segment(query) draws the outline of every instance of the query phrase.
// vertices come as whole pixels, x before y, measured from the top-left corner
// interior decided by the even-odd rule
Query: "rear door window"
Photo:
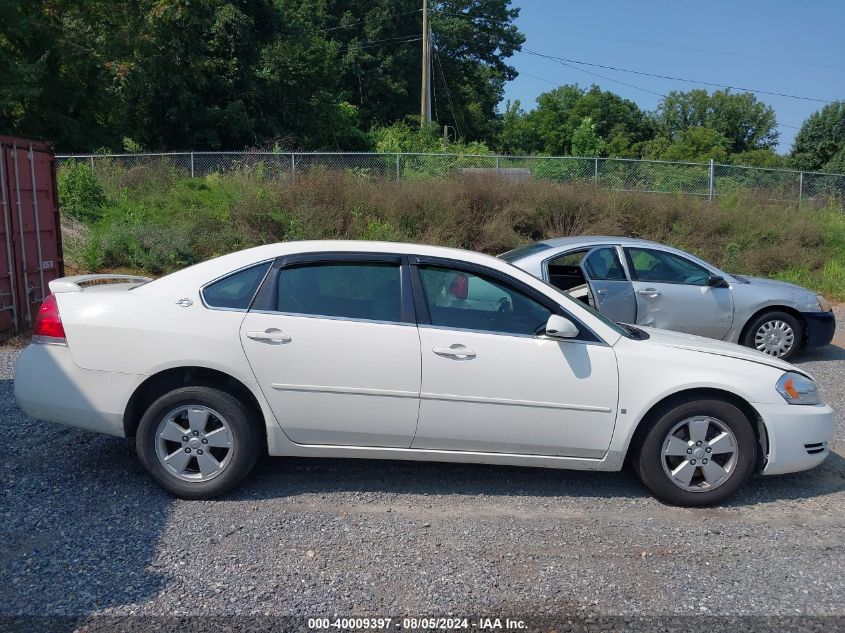
[[[616,249],[612,247],[605,247],[593,251],[583,263],[583,267],[590,279],[595,280],[626,280],[625,273],[618,256]]]
[[[368,263],[332,262],[286,268],[281,269],[278,279],[277,311],[285,313],[394,322],[401,322],[401,296],[400,265],[390,263]]]

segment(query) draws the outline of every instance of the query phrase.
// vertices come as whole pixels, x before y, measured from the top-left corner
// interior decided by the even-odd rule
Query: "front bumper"
[[[828,442],[832,439],[834,424],[833,411],[830,406],[823,404],[809,406],[784,404],[754,404],[765,425],[768,438],[768,453],[763,475],[771,475],[789,473],[810,469],[822,463],[829,454]]]
[[[20,408],[31,417],[116,436],[124,436],[123,415],[129,398],[145,376],[82,369],[74,363],[67,346],[44,344],[30,344],[21,354],[16,364],[14,387],[15,397]]]
[[[809,348],[823,346],[830,343],[834,335],[836,326],[834,312],[824,312],[802,313],[806,323],[807,330],[805,347]]]

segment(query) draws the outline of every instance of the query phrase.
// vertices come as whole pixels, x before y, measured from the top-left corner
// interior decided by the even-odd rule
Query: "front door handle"
[[[440,346],[436,346],[432,348],[433,353],[442,356],[460,360],[468,360],[476,357],[476,353],[473,351],[468,349],[461,345],[454,345],[450,347]]]
[[[280,330],[276,328],[270,328],[262,332],[260,331],[250,331],[246,333],[247,337],[253,340],[275,343],[286,343],[292,340],[290,336],[285,334]]]
[[[661,292],[654,288],[648,288],[644,289],[641,289],[637,291],[638,294],[643,295],[654,296],[658,296],[662,294]]]

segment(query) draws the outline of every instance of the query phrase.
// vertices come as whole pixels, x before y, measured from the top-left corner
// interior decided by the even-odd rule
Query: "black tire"
[[[259,426],[252,421],[254,414],[239,400],[230,394],[215,388],[206,386],[189,386],[176,389],[158,398],[147,410],[141,418],[136,436],[136,450],[143,467],[157,483],[175,496],[186,499],[206,499],[218,496],[230,490],[242,482],[250,472],[260,454],[261,446]],[[157,454],[157,432],[159,425],[168,413],[181,406],[200,405],[219,413],[225,420],[229,427],[231,439],[231,456],[219,473],[207,481],[186,481],[171,473],[161,462]]]
[[[756,349],[755,342],[755,337],[758,330],[767,322],[780,321],[787,324],[794,331],[794,343],[791,349],[786,353],[779,357],[785,360],[790,360],[800,349],[802,345],[804,333],[804,329],[801,322],[791,314],[780,311],[774,310],[765,312],[757,316],[747,325],[744,337],[741,343],[745,346]]]
[[[632,462],[635,470],[646,487],[660,500],[673,505],[695,507],[718,504],[732,496],[745,485],[755,470],[757,455],[757,439],[749,420],[735,405],[716,399],[700,399],[669,407],[657,413],[653,423],[635,450]],[[691,491],[682,488],[674,483],[663,467],[663,444],[674,427],[685,420],[697,416],[706,416],[717,419],[732,432],[736,441],[736,462],[728,477],[724,482],[709,490]],[[703,471],[697,470],[697,476],[703,475]]]

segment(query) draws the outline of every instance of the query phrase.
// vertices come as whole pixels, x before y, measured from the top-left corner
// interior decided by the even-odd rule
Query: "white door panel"
[[[611,439],[616,413],[618,386],[615,354],[609,346],[556,340],[543,337],[515,336],[431,327],[419,327],[422,356],[422,382],[419,423],[412,447],[452,450],[470,450],[600,458],[605,453]],[[449,347],[456,353],[449,356]]]
[[[241,341],[260,386],[285,433],[295,442],[305,444],[329,444],[408,448],[411,443],[417,423],[420,381],[420,354],[417,327],[408,325],[279,314],[249,313],[241,326]]]

